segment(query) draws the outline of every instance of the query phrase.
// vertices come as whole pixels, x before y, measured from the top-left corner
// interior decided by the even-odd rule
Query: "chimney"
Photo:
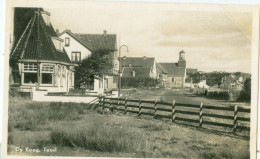
[[[107,31],[105,29],[103,32],[104,37],[105,36],[107,35]]]
[[[59,29],[56,29],[56,34],[59,34]]]
[[[143,60],[146,60],[147,57],[145,56],[144,55]]]
[[[124,61],[126,58],[126,56],[123,56]]]

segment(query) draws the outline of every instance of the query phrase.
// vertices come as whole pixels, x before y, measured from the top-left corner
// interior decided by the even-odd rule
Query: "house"
[[[177,63],[157,63],[159,64],[168,72],[167,77],[166,87],[170,88],[177,87],[181,87],[183,88],[185,84],[186,72],[186,66],[185,53],[182,49],[179,54],[179,59]]]
[[[143,56],[145,57],[121,57],[120,60],[120,68],[122,73],[122,77],[128,77],[143,78],[145,77],[152,78],[156,79],[157,77],[156,66],[156,62],[154,57],[149,57]]]
[[[114,34],[109,34],[105,31],[101,34],[89,34],[77,33],[73,33],[69,30],[65,30],[59,34],[59,38],[63,40],[64,40],[64,48],[70,60],[74,63],[79,63],[84,59],[88,57],[93,53],[97,51],[108,51],[109,53],[107,58],[112,60],[111,61],[114,67],[105,75],[101,77],[97,76],[94,77],[94,86],[89,91],[99,92],[100,93],[104,92],[104,90],[111,90],[117,88],[118,84],[118,72],[119,68],[118,61],[117,44],[116,35]]]
[[[209,89],[209,87],[206,83],[206,80],[202,80],[199,82],[194,84],[194,86],[198,88]]]
[[[242,77],[243,76],[237,77],[236,76],[231,74],[231,75],[223,77],[221,81],[221,83],[220,87],[224,89],[231,90],[242,90],[243,88],[243,84],[246,78]]]
[[[14,27],[13,46],[10,55],[10,85],[15,84],[22,88],[32,87],[38,90],[45,90],[49,92],[68,92],[70,88],[74,88],[74,68],[75,64],[71,63],[71,62],[66,52],[63,47],[63,40],[57,36],[51,24],[50,19],[50,13],[41,9],[19,8],[14,9]]]
[[[167,79],[168,72],[160,63],[156,63],[157,73],[157,79],[159,79],[159,82],[160,80],[162,86],[165,87],[166,87]]]
[[[198,69],[188,68],[187,67],[186,72],[187,76],[190,75],[194,74],[198,72]]]

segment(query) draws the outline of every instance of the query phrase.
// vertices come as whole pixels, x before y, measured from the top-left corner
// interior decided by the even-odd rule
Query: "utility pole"
[[[39,89],[40,83],[40,64],[39,60],[40,54],[40,30],[39,32],[40,27],[39,24],[40,26],[39,22],[40,24],[39,18],[40,14],[40,10],[38,7],[37,16],[37,85],[36,89]]]
[[[119,49],[119,73],[118,76],[119,76],[118,80],[119,78],[118,83],[118,98],[120,98],[121,90],[121,74],[122,76],[121,68],[120,63],[121,65],[121,49],[122,47],[126,47],[127,50],[125,51],[128,52],[128,47],[125,45],[121,45]]]

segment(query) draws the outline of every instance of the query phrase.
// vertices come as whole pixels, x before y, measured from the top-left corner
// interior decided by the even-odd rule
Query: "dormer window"
[[[61,38],[53,37],[52,36],[52,40],[55,46],[55,47],[58,51],[62,51],[63,49],[63,40]]]
[[[50,13],[46,11],[42,11],[41,13],[45,23],[47,26],[50,26]]]
[[[70,44],[70,39],[71,38],[67,37],[65,39],[65,46],[69,46]]]

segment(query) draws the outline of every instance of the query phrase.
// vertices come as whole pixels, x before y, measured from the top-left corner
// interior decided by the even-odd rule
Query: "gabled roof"
[[[187,74],[193,74],[198,72],[198,69],[187,68],[186,70]]]
[[[52,26],[47,26],[44,21],[42,16],[40,15],[39,17],[36,13],[32,13],[34,14],[29,22],[26,27],[23,33],[17,43],[13,48],[10,56],[12,60],[45,60],[63,62],[67,63],[71,63],[71,62],[68,56],[63,49],[63,51],[58,51],[55,47],[52,41],[51,37],[57,37],[57,36]]]
[[[23,8],[17,7],[14,10],[14,28],[13,33],[15,38],[11,40],[13,40],[13,46],[15,46],[23,33],[25,29],[28,25],[29,22],[33,17],[36,11],[38,11],[38,10],[38,8],[27,8],[21,7]],[[44,10],[41,7],[39,10],[42,11]]]
[[[63,35],[65,33],[69,34],[72,37],[77,41],[88,49],[93,52],[98,51],[104,50],[111,51],[115,51],[117,50],[116,39],[116,35],[114,34],[87,34],[77,33],[73,33],[69,30],[64,30],[63,32],[59,34],[59,36]]]
[[[149,68],[153,67],[153,66],[155,62],[155,58],[153,57],[121,57],[120,60],[120,66],[123,67],[136,67],[134,68],[141,67]]]
[[[116,41],[116,35],[114,34],[82,34],[78,33],[80,34],[74,34],[78,37],[86,44],[90,44],[92,48],[92,51],[97,51],[104,50],[111,51],[115,51],[117,50]]]
[[[168,72],[160,63],[156,63],[157,67],[157,71],[158,73],[161,72],[165,74],[168,74]]]
[[[132,72],[135,72],[135,77],[150,77],[150,74],[151,68],[145,68],[139,67],[135,68],[133,67],[129,67],[127,68],[123,68],[123,77],[133,77],[132,74]]]
[[[65,30],[59,34],[58,35],[59,37],[65,33],[69,34],[71,37],[72,37],[82,45],[88,49],[88,50],[93,51],[93,50],[92,46],[88,43],[86,43],[73,33],[69,30],[65,29],[67,30]]]
[[[184,76],[185,72],[185,68],[181,67],[178,67],[178,63],[158,63],[165,68],[167,70],[168,74],[168,75],[179,76]]]

